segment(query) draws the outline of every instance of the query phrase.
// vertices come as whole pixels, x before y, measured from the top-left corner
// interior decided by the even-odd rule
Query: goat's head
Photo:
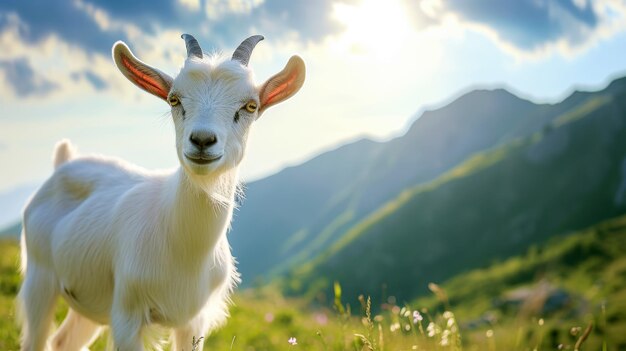
[[[161,71],[146,64],[136,58],[124,42],[118,41],[113,48],[113,58],[121,73],[138,87],[160,98],[170,105],[176,131],[178,157],[184,169],[192,175],[215,175],[236,167],[240,162],[244,153],[249,127],[268,107],[285,100],[295,94],[303,84],[305,76],[305,65],[299,56],[292,56],[283,70],[269,79],[259,87],[254,84],[248,62],[253,49],[263,37],[258,35],[250,37],[242,42],[229,61],[213,57],[205,57],[196,39],[191,35],[183,34],[187,49],[187,58],[178,76],[174,79]]]

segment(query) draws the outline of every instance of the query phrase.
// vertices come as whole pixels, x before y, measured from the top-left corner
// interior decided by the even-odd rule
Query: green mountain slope
[[[235,216],[230,237],[234,253],[239,259],[239,268],[243,274],[244,283],[269,272],[281,272],[293,264],[310,259],[327,248],[348,228],[385,202],[392,199],[409,186],[434,179],[475,152],[496,146],[541,129],[555,117],[554,106],[533,104],[500,89],[491,91],[475,91],[464,95],[445,107],[424,113],[402,137],[384,143],[362,140],[327,153],[301,165],[287,169],[273,176],[248,185],[243,205]]]
[[[310,262],[292,270],[285,280],[289,291],[300,293],[326,287],[335,279],[341,282],[348,297],[362,293],[378,296],[384,286],[404,300],[424,293],[429,281],[441,281],[472,268],[484,266],[496,260],[522,253],[532,245],[544,242],[552,235],[565,233],[588,226],[626,211],[624,196],[626,180],[626,79],[616,81],[600,93],[575,94],[570,98],[578,100],[575,108],[565,109],[539,132],[474,156],[430,183],[414,185],[350,228],[330,248]]]
[[[548,282],[555,287],[564,289],[572,295],[576,295],[594,303],[601,303],[603,299],[610,299],[607,317],[613,318],[626,308],[626,250],[626,216],[619,216],[566,236],[557,236],[550,239],[545,245],[533,246],[522,255],[512,257],[482,269],[475,269],[454,277],[441,285],[446,292],[451,305],[455,307],[456,314],[468,319],[477,317],[486,312],[503,305],[502,300],[513,291],[523,288],[536,286],[538,282]],[[432,308],[442,307],[441,302],[432,296],[418,300],[418,304]],[[626,324],[626,314],[618,318]]]

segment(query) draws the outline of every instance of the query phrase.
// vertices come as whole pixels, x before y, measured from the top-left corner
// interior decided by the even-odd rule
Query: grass
[[[588,314],[577,323],[558,316],[548,319],[535,316],[507,318],[487,323],[478,327],[469,327],[465,321],[459,319],[450,309],[456,312],[457,306],[450,307],[450,296],[456,299],[456,294],[446,292],[442,286],[431,285],[435,301],[423,300],[410,305],[397,302],[391,297],[385,301],[372,301],[369,297],[359,296],[359,306],[351,306],[342,302],[341,287],[337,282],[333,306],[312,308],[307,300],[285,297],[271,288],[240,291],[234,298],[235,303],[231,310],[231,317],[225,327],[205,339],[205,350],[277,351],[312,350],[338,351],[343,350],[367,351],[430,350],[486,350],[556,350],[560,343],[563,349],[574,350],[577,343],[582,344],[581,350],[590,345],[589,350],[619,350],[610,344],[602,349],[602,343],[612,332],[605,308],[599,315]],[[0,243],[0,350],[18,350],[18,331],[15,321],[14,298],[19,286],[20,277],[17,272],[19,249],[14,243]],[[59,324],[68,308],[61,302],[56,315],[56,320]],[[90,350],[104,350],[106,337],[101,337]],[[512,264],[507,262],[503,268],[497,268],[492,274],[507,275],[506,271]],[[610,271],[616,274],[622,274],[625,263],[610,267]],[[589,341],[580,341],[588,325],[595,326],[587,334]],[[461,305],[457,309],[464,315],[467,309]],[[433,307],[423,308],[430,303]]]
[[[8,242],[0,242],[0,350],[17,350],[17,345],[16,341],[18,336],[18,332],[15,326],[15,319],[14,298],[19,288],[20,277],[17,272],[18,264],[19,248],[12,243]]]

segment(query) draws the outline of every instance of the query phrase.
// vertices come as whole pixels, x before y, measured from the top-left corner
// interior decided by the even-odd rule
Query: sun
[[[354,5],[341,3],[335,3],[333,10],[333,17],[345,27],[341,40],[351,54],[369,56],[385,61],[391,59],[400,52],[414,33],[414,29],[407,14],[407,10],[401,0],[389,0],[385,1],[375,0],[363,0],[359,3]]]

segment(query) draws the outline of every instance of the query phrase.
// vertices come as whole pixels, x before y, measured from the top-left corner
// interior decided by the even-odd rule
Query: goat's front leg
[[[117,351],[143,351],[142,331],[144,324],[144,318],[143,313],[130,309],[122,303],[123,299],[118,296],[115,296],[111,314],[111,327],[114,343],[114,349]]]
[[[117,312],[113,314],[111,321],[111,327],[116,351],[143,351],[142,332],[143,323],[140,318],[120,312]]]
[[[204,341],[204,337],[206,330],[205,322],[203,317],[199,316],[190,321],[185,327],[175,328],[174,333],[173,344],[171,350],[174,351],[199,351],[203,350]]]

